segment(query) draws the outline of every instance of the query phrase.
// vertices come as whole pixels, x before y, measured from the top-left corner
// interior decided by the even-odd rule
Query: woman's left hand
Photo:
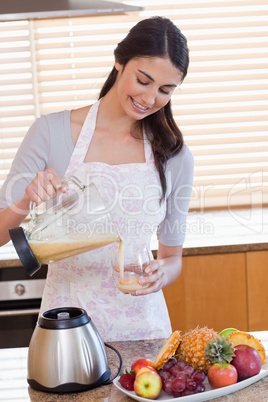
[[[143,278],[138,281],[142,285],[148,285],[149,283],[149,287],[139,290],[134,293],[134,295],[143,295],[159,291],[165,285],[164,280],[164,275],[165,273],[163,268],[157,260],[154,260],[149,263],[151,264],[147,266],[145,270],[145,274],[146,274]]]
[[[171,247],[165,246],[159,243],[158,254],[158,260],[152,260],[148,266],[145,269],[146,276],[139,280],[140,285],[149,285],[148,287],[138,290],[132,295],[136,296],[145,295],[152,293],[157,292],[163,288],[168,286],[176,280],[179,275],[181,271],[182,250],[182,246]]]

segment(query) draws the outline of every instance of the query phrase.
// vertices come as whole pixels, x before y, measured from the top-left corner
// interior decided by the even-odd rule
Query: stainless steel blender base
[[[99,379],[99,380],[93,383],[89,384],[70,383],[62,384],[58,386],[51,388],[44,386],[36,381],[32,379],[27,379],[29,385],[33,388],[44,392],[59,393],[63,393],[80,392],[92,389],[102,385],[108,380],[111,374],[110,370],[107,370]]]

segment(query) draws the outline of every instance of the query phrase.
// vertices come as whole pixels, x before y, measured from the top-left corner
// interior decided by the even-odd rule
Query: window
[[[157,0],[132,0],[124,3],[144,6],[144,12],[120,15],[98,16],[10,22],[0,22],[0,151],[1,155],[0,186],[8,171],[17,149],[28,128],[38,115],[55,111],[79,107],[94,102],[105,79],[113,64],[113,49],[137,21],[155,15],[162,15],[172,19],[187,37],[190,50],[190,69],[185,81],[173,94],[172,103],[175,118],[183,133],[185,140],[195,155],[195,178],[191,209],[200,210],[254,205],[258,206],[268,203],[268,20],[268,0],[168,0],[164,2]]]

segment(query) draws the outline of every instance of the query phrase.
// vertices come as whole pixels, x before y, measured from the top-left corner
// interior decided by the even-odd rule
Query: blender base
[[[57,393],[65,393],[80,392],[92,389],[102,385],[105,385],[105,383],[109,378],[111,374],[110,370],[107,370],[96,382],[89,384],[81,384],[73,382],[62,384],[55,387],[48,387],[43,385],[32,379],[27,379],[29,385],[34,389],[35,389],[46,392]]]

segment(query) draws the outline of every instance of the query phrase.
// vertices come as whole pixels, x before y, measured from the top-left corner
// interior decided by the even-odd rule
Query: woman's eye
[[[171,90],[168,90],[166,92],[163,88],[159,88],[159,92],[160,92],[166,95],[169,95]],[[137,80],[137,82],[142,85],[144,86],[148,86],[149,84],[149,83],[141,81],[138,77]]]
[[[145,86],[149,84],[142,81],[138,78],[137,77],[137,82],[140,84]]]
[[[166,91],[161,88],[160,87],[159,91],[164,94],[169,95],[170,93],[170,91]]]

